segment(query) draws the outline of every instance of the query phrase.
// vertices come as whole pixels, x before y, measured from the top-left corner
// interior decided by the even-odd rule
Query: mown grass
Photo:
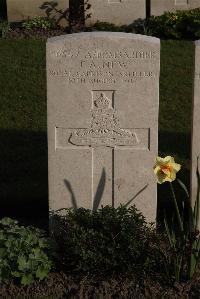
[[[1,206],[0,210],[1,214],[17,215],[22,214],[36,215],[47,210],[48,187],[47,180],[47,150],[46,125],[47,121],[46,104],[46,87],[45,64],[45,42],[30,40],[9,41],[5,40],[0,40],[0,101],[1,105],[0,114],[0,188]]]
[[[46,106],[45,48],[45,42],[33,40],[0,40],[0,158],[0,214],[5,215],[27,215],[34,216],[47,213],[48,201],[47,167]],[[176,156],[180,162],[188,165],[188,160],[190,156],[191,103],[192,97],[192,81],[193,59],[194,54],[193,43],[189,41],[169,41],[162,41],[161,54],[160,102],[159,131],[159,148],[160,154],[171,154]],[[185,180],[189,174],[185,172]]]
[[[159,127],[159,132],[160,136],[159,141],[159,151],[164,154],[168,153],[175,154],[182,161],[190,158],[190,143],[191,121],[191,107],[193,88],[193,75],[194,53],[194,44],[190,41],[179,41],[169,40],[161,42],[161,65],[160,88],[160,104]]]

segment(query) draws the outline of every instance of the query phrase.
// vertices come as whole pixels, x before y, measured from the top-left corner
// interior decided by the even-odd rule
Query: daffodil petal
[[[160,171],[160,167],[159,166],[155,166],[154,171],[155,175],[156,174]]]
[[[165,180],[167,182],[172,182],[174,180],[172,178],[167,176]]]
[[[177,172],[181,169],[181,165],[176,163],[172,163],[171,165],[176,172]]]
[[[172,157],[170,156],[165,156],[167,157],[163,158],[163,161],[166,163],[170,163],[172,159]]]
[[[164,181],[166,177],[166,176],[163,172],[159,171],[157,174],[157,180],[159,184],[162,184]]]
[[[164,162],[163,158],[159,157],[157,157],[156,160],[156,164],[161,165],[165,164],[164,163]]]
[[[172,180],[175,180],[176,178],[176,172],[174,171],[172,171],[170,176]]]

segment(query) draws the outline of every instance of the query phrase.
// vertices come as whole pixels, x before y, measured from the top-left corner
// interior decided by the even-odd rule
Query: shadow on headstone
[[[67,24],[69,21],[69,8],[67,8],[64,10],[58,8],[58,2],[54,1],[45,1],[40,7],[41,10],[45,10],[46,16],[55,20],[56,24],[59,24],[63,19],[66,20]]]
[[[76,28],[80,29],[84,24],[86,19],[90,18],[90,14],[86,12],[89,10],[91,6],[89,2],[89,0],[83,1],[85,0],[69,0],[69,7],[68,7],[64,10],[58,8],[58,2],[56,1],[45,1],[40,7],[40,9],[45,11],[47,17],[50,18],[54,19],[57,25],[59,25],[63,20],[67,22],[65,23],[68,24],[70,28]]]
[[[103,168],[101,176],[97,189],[94,199],[93,206],[93,211],[97,211],[97,210],[99,207],[103,194],[105,188],[106,180],[106,173],[104,168]]]
[[[101,201],[104,190],[105,189],[106,177],[105,169],[103,169],[102,172],[101,176],[97,189],[94,199],[93,205],[93,209],[91,210],[96,211],[98,209]],[[73,209],[78,209],[77,201],[74,193],[70,182],[69,181],[65,179],[64,181],[65,185],[71,196],[71,202]]]
[[[78,209],[78,208],[75,196],[71,185],[69,181],[65,179],[64,181],[65,185],[69,192],[71,196],[71,202],[72,206],[74,209]]]
[[[143,188],[136,193],[124,206],[127,207],[142,193],[148,186],[148,184],[146,184]]]

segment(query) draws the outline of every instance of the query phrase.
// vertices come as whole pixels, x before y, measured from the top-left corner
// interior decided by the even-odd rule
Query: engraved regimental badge
[[[118,118],[117,118],[115,109],[112,106],[111,98],[110,100],[104,93],[105,92],[101,92],[96,98],[94,102],[94,107],[92,110],[91,127],[87,129],[78,129],[73,131],[69,139],[69,143],[79,146],[92,146],[90,147],[106,146],[107,147],[124,146],[130,145],[131,146],[135,145],[139,143],[137,136],[135,133],[125,129],[121,129]]]

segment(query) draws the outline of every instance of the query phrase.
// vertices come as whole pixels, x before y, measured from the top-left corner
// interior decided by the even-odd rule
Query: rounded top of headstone
[[[130,33],[116,32],[107,32],[103,31],[101,32],[85,32],[69,34],[59,36],[50,38],[47,41],[47,43],[54,43],[71,39],[87,39],[94,38],[121,39],[125,39],[141,41],[147,42],[149,43],[160,44],[160,39],[154,37],[143,35]]]

